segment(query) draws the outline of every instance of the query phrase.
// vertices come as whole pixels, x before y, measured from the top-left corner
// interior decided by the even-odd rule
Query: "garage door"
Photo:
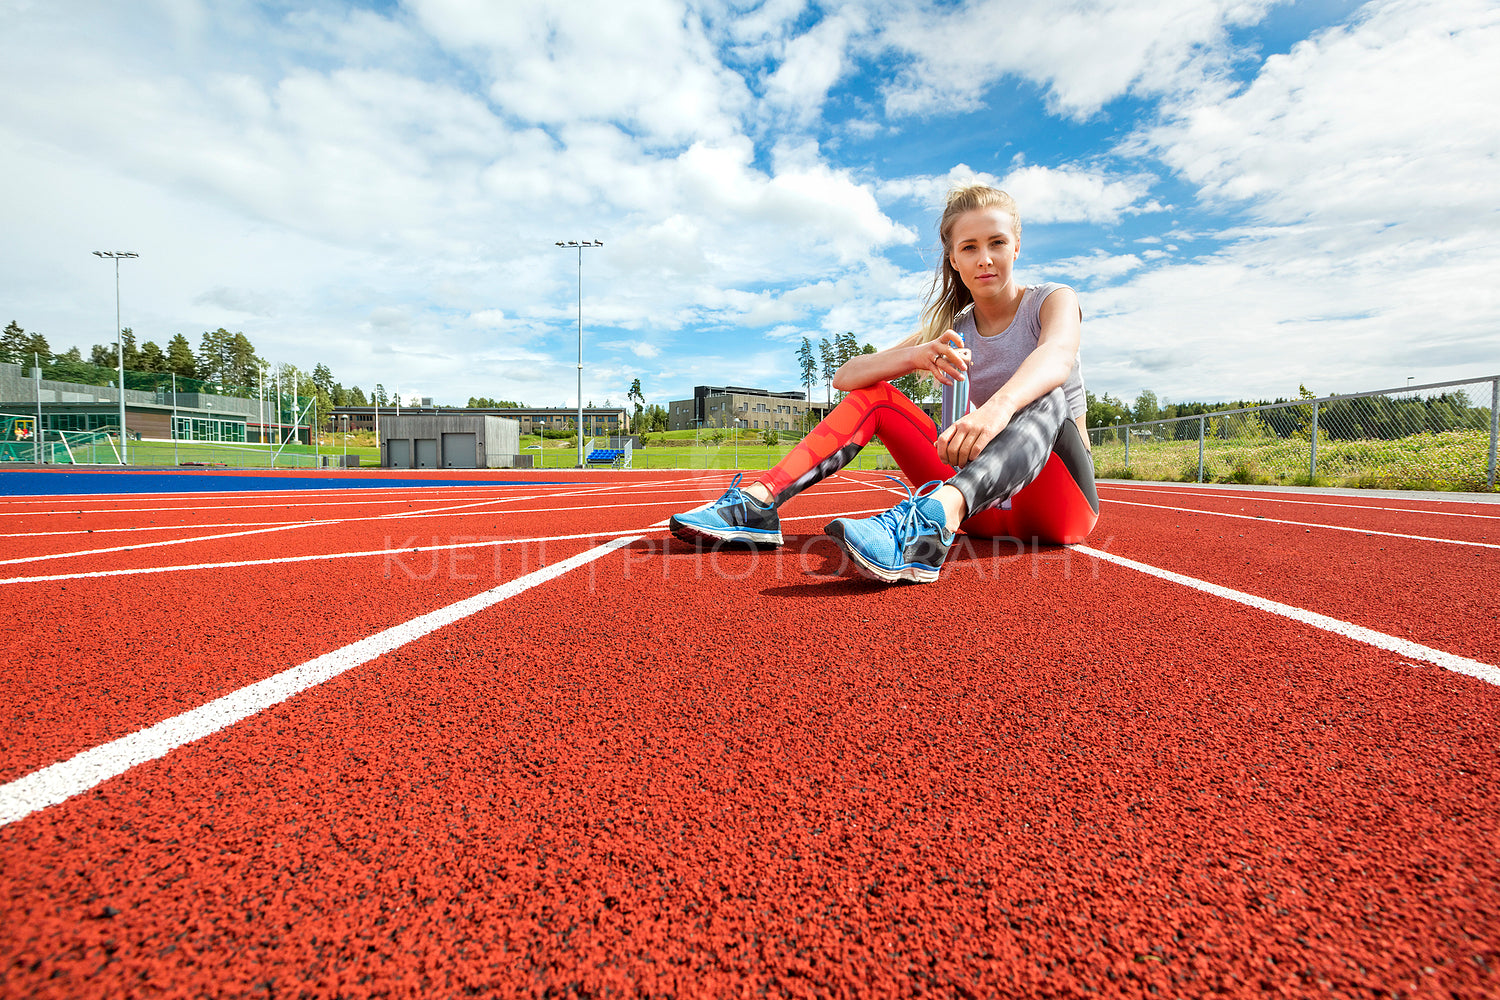
[[[415,468],[436,468],[438,464],[437,439],[415,439],[416,462]]]
[[[388,458],[391,468],[411,468],[411,458],[410,441],[406,439],[390,439],[387,444]]]
[[[476,452],[477,448],[477,435],[473,433],[443,433],[441,437],[442,443],[442,465],[447,468],[477,468]]]

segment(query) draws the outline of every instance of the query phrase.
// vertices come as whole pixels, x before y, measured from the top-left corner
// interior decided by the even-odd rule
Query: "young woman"
[[[943,250],[920,331],[890,349],[849,359],[837,372],[832,385],[849,394],[784,460],[744,490],[739,475],[718,501],[670,519],[672,533],[685,541],[781,544],[777,508],[799,492],[840,469],[877,436],[912,484],[924,484],[891,510],[869,519],[838,518],[825,528],[861,571],[885,582],[935,580],[958,529],[976,535],[1060,543],[1080,542],[1096,524],[1099,510],[1086,434],[1084,388],[1078,361],[1082,314],[1074,290],[1061,284],[1017,285],[1012,271],[1019,252],[1021,221],[1015,201],[1002,191],[976,185],[951,191],[939,227]],[[887,381],[912,372],[928,372],[951,392],[956,380],[968,380],[971,407],[943,429]]]

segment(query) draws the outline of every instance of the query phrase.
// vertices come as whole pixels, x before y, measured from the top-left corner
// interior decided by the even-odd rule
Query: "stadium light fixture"
[[[119,404],[120,444],[121,465],[128,465],[128,450],[126,428],[126,415],[124,395],[125,389],[123,358],[123,342],[120,315],[119,260],[124,259],[132,259],[140,256],[134,252],[110,251],[93,251],[94,255],[103,259],[112,259],[115,263],[116,280],[117,324],[118,396]]]
[[[581,282],[582,252],[583,248],[597,248],[605,246],[603,242],[597,239],[590,241],[556,241],[555,245],[560,248],[576,248],[578,261],[578,312],[577,415],[576,437],[577,449],[577,468],[584,468],[585,464],[583,433],[583,404],[581,382],[583,368],[582,355],[582,287]]]

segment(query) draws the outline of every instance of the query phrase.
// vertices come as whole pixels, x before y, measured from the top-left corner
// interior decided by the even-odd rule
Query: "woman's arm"
[[[911,337],[890,348],[871,354],[854,356],[844,363],[834,375],[832,386],[843,393],[920,371],[928,372],[943,384],[952,384],[953,372],[965,371],[971,353],[962,347],[962,338],[951,329],[935,340],[915,344]]]
[[[963,467],[1008,425],[1014,413],[1067,381],[1078,353],[1081,334],[1080,308],[1075,292],[1063,287],[1049,295],[1038,312],[1041,331],[1036,347],[1007,382],[973,412],[957,420],[939,436],[936,443],[939,456],[954,467]]]

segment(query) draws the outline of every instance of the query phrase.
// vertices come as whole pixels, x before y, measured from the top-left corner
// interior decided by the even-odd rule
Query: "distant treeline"
[[[1318,414],[1320,438],[1393,440],[1422,430],[1489,429],[1491,419],[1489,407],[1474,405],[1462,389],[1431,396],[1368,396],[1339,398],[1320,404]],[[1172,419],[1318,398],[1315,393],[1300,385],[1297,400],[1287,399],[1211,403],[1158,401],[1154,391],[1142,390],[1131,407],[1106,393],[1099,397],[1087,392],[1088,424],[1091,428]],[[1213,432],[1221,436],[1297,437],[1311,435],[1312,407],[1290,406],[1238,416],[1218,423]],[[1154,438],[1197,439],[1198,423],[1184,420],[1153,429]]]
[[[341,405],[370,405],[372,401],[358,386],[344,387],[324,364],[318,363],[309,373],[289,364],[272,365],[260,358],[244,333],[231,333],[223,328],[203,333],[196,352],[185,335],[177,333],[162,347],[150,340],[138,345],[133,329],[121,330],[126,388],[146,390],[166,389],[175,375],[180,391],[198,391],[251,398],[275,388],[284,395],[297,394],[301,399],[318,396],[320,412]],[[0,361],[30,367],[38,361],[45,379],[93,385],[113,385],[118,378],[119,351],[115,344],[94,344],[87,359],[78,346],[56,354],[43,334],[26,331],[13,319],[0,334]],[[393,403],[379,383],[372,394],[377,406]]]

